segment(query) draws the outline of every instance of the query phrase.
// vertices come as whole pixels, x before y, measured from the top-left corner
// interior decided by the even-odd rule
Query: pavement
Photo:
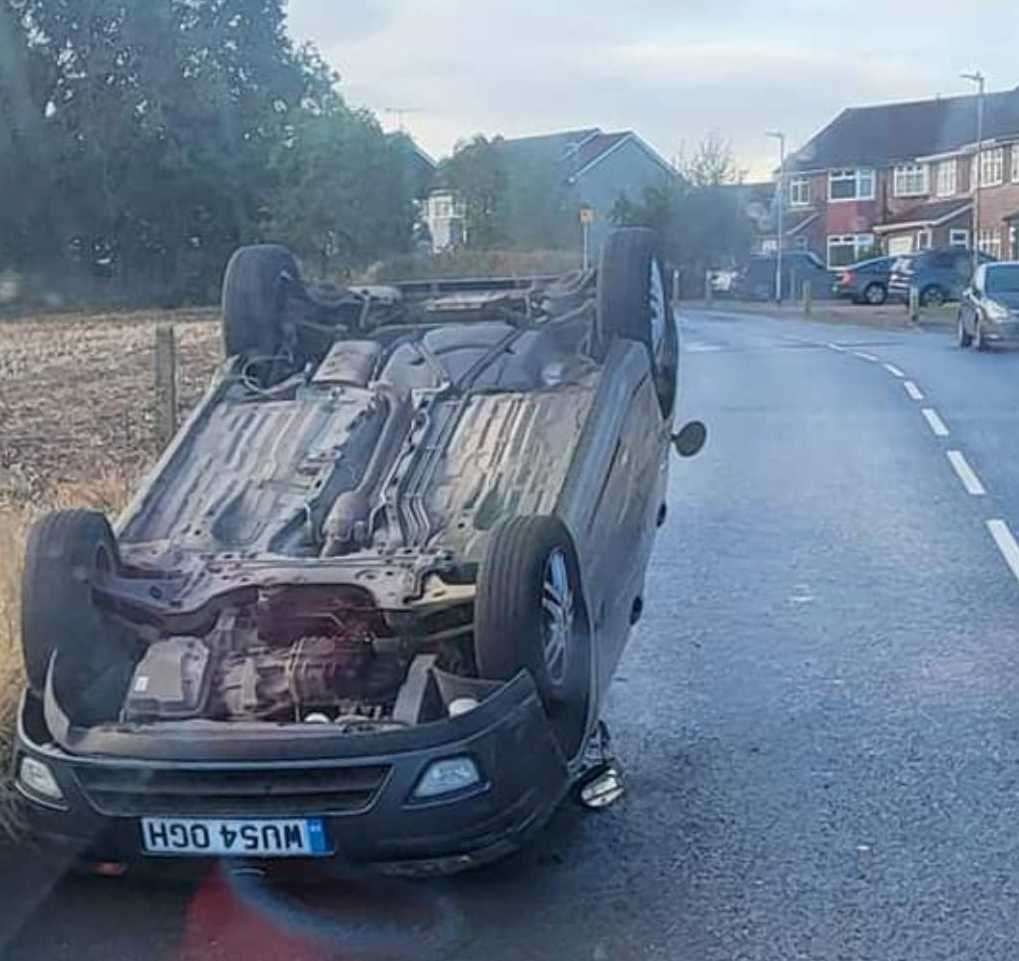
[[[921,961],[1014,959],[1019,911],[1019,544],[1019,472],[1016,468],[1019,352],[960,352],[947,333],[823,325],[733,312],[686,310],[684,316],[683,415],[708,422],[709,444],[698,458],[674,463],[669,512],[648,576],[646,613],[618,672],[606,715],[629,780],[626,800],[597,816],[565,808],[532,848],[502,865],[442,882],[349,884],[274,891],[220,877],[181,887],[56,878],[27,853],[0,881],[2,958],[73,960],[394,958],[733,961]],[[401,944],[379,949],[385,931]]]

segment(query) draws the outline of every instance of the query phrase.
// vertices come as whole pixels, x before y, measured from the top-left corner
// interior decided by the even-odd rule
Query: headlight
[[[1005,305],[992,300],[986,301],[985,311],[989,319],[996,321],[1003,321],[1008,319],[1010,315],[1009,309]]]
[[[49,768],[46,764],[31,757],[26,756],[21,759],[18,771],[18,781],[28,794],[44,799],[54,801],[63,801],[64,796],[60,787]]]
[[[469,757],[464,756],[434,761],[428,766],[413,792],[413,796],[418,799],[431,798],[463,790],[481,782],[480,772],[475,762]]]

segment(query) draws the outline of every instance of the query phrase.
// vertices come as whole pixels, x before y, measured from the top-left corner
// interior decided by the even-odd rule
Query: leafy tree
[[[507,242],[509,236],[507,203],[508,175],[505,155],[501,148],[504,142],[500,136],[490,140],[479,134],[469,141],[462,141],[456,145],[452,155],[440,164],[439,181],[454,191],[464,204],[466,243],[470,248],[482,249],[498,246]]]

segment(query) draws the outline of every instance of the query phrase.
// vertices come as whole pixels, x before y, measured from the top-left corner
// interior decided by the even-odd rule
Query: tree
[[[442,161],[439,171],[439,181],[458,195],[465,208],[465,229],[467,246],[478,249],[491,248],[507,242],[509,236],[507,202],[508,176],[504,152],[500,149],[504,142],[500,136],[490,141],[480,133],[470,140],[457,143],[451,156]]]
[[[733,156],[730,142],[721,138],[717,132],[709,132],[701,141],[690,161],[680,163],[680,171],[685,180],[694,187],[715,187],[728,184],[738,184],[744,181],[746,172],[737,167]]]

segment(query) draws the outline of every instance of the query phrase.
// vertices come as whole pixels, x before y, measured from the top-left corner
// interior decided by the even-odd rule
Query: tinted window
[[[1009,265],[1005,266],[997,266],[987,269],[985,274],[986,280],[986,290],[987,294],[1006,293],[1019,293],[1019,265]]]

